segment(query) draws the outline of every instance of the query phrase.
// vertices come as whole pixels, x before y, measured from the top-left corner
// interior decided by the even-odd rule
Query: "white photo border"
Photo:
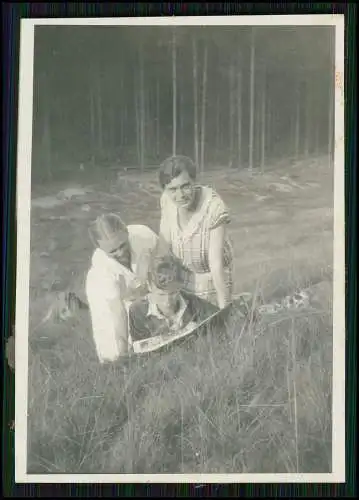
[[[334,208],[333,347],[333,398],[332,473],[324,474],[45,474],[27,474],[27,424],[29,303],[31,204],[31,156],[32,146],[34,31],[36,26],[44,25],[121,26],[149,25],[154,26],[172,25],[213,26],[231,25],[244,26],[282,26],[286,25],[305,26],[314,25],[333,26],[335,30],[335,74],[340,76],[344,86],[344,14],[320,15],[302,14],[304,15],[219,16],[108,18],[57,18],[21,19],[20,38],[18,148],[17,157],[17,263],[15,333],[16,350],[15,395],[15,483],[176,483],[311,483],[345,483],[345,343],[346,339],[345,322],[345,212],[344,177],[344,89],[335,85],[335,139],[334,162]]]

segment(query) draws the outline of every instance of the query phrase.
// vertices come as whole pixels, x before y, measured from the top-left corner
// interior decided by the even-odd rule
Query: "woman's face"
[[[131,263],[131,252],[130,245],[128,240],[125,240],[117,249],[112,252],[108,253],[109,256],[113,258],[118,262],[127,267],[130,267]]]
[[[194,200],[195,189],[194,188],[194,182],[189,176],[188,172],[184,171],[180,175],[173,179],[170,183],[166,185],[165,189],[168,194],[174,203],[180,208],[189,208]]]

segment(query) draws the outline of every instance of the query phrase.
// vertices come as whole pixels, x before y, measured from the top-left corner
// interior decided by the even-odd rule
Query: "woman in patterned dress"
[[[170,247],[172,253],[181,260],[186,272],[187,278],[183,288],[212,303],[223,309],[232,299],[232,272],[233,254],[231,242],[227,234],[226,227],[230,220],[229,212],[220,196],[210,187],[198,185],[196,181],[196,167],[190,158],[183,156],[174,156],[165,160],[160,166],[159,179],[162,190],[161,207],[160,235]]]

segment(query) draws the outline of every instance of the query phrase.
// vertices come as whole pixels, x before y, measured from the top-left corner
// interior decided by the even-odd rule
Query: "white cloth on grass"
[[[131,270],[125,267],[113,258],[109,257],[102,249],[97,248],[92,257],[91,266],[86,277],[85,289],[90,311],[92,331],[97,353],[100,362],[115,361],[121,353],[121,341],[128,336],[128,332],[124,332],[124,328],[128,328],[128,310],[132,300],[125,300],[126,289],[135,281],[141,257],[156,247],[158,237],[148,226],[138,225],[127,225],[131,252]],[[131,338],[128,343],[131,344]]]

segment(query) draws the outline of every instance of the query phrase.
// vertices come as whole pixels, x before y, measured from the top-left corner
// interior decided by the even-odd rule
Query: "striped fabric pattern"
[[[173,254],[180,259],[183,265],[183,285],[184,289],[212,302],[216,303],[216,293],[211,275],[209,263],[210,232],[219,226],[230,222],[230,215],[228,209],[221,198],[211,187],[202,186],[201,191],[200,209],[192,217],[187,226],[182,230],[179,224],[177,208],[165,191],[161,198],[161,217],[160,232],[170,244]],[[227,287],[232,291],[233,284],[232,279],[233,248],[230,238],[226,236],[223,252],[223,261],[225,269]]]

